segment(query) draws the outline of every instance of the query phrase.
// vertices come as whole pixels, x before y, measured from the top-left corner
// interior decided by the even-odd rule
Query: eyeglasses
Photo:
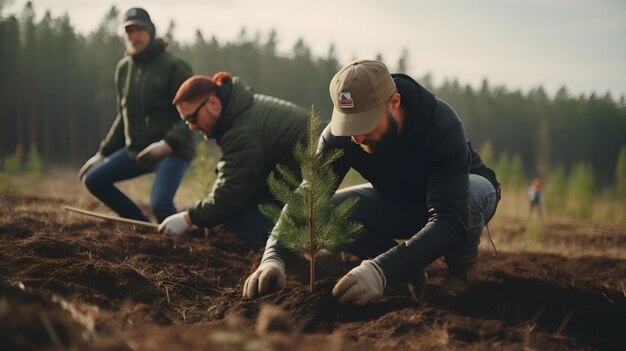
[[[210,99],[211,95],[210,95],[201,102],[199,106],[195,109],[196,110],[187,116],[182,116],[184,121],[188,126],[190,123],[197,124],[198,114],[200,110],[206,103]]]

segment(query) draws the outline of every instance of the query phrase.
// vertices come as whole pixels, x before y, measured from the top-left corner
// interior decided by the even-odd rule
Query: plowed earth
[[[0,200],[0,350],[187,350],[192,349],[215,350],[447,350],[451,349],[546,350],[626,350],[626,259],[519,252],[501,252],[496,258],[482,250],[469,292],[457,297],[448,296],[440,290],[446,272],[445,263],[437,261],[428,268],[430,278],[422,304],[413,299],[405,284],[386,287],[384,297],[362,308],[338,306],[330,294],[333,284],[359,262],[353,258],[337,255],[320,257],[317,268],[318,283],[313,294],[308,291],[308,262],[303,259],[288,263],[288,286],[283,291],[254,300],[242,299],[241,291],[244,280],[256,267],[262,253],[247,250],[237,238],[219,227],[207,232],[198,229],[178,238],[169,237],[123,224],[116,224],[68,213],[62,206],[77,204],[76,191],[66,191],[59,193],[22,194]],[[614,251],[626,248],[623,230],[605,228],[598,234],[568,236],[564,234],[577,228],[577,223],[550,224],[545,243],[556,240],[577,240],[581,246],[606,244],[601,235],[607,236]],[[523,231],[524,223],[513,226],[501,226],[497,235],[511,241]],[[94,201],[78,204],[89,209],[108,212]]]

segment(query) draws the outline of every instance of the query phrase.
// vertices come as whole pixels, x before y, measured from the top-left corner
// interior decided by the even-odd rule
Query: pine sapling
[[[319,117],[312,106],[307,131],[307,146],[297,145],[294,149],[294,155],[300,165],[302,179],[283,165],[277,165],[280,180],[273,171],[268,179],[269,188],[273,196],[285,205],[282,210],[275,205],[267,204],[259,206],[261,212],[276,223],[272,234],[282,246],[298,252],[307,252],[310,259],[310,291],[313,291],[315,279],[315,258],[322,249],[332,250],[353,242],[363,228],[362,224],[347,220],[358,199],[354,197],[334,206],[331,201],[339,181],[332,169],[332,163],[342,156],[342,150],[336,150],[326,153],[317,152],[317,145],[319,122]]]

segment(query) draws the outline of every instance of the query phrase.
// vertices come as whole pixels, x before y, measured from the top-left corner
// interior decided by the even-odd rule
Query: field
[[[253,301],[240,297],[243,283],[256,266],[262,253],[246,250],[238,239],[220,227],[205,231],[197,229],[182,237],[168,237],[129,225],[111,223],[63,211],[65,205],[110,213],[81,188],[73,172],[56,170],[33,186],[22,186],[11,195],[0,198],[0,349],[5,350],[325,350],[626,350],[626,231],[623,227],[560,219],[528,219],[524,205],[504,201],[490,228],[498,253],[495,257],[484,233],[479,262],[469,292],[454,298],[440,291],[446,268],[439,260],[428,267],[430,278],[423,303],[414,300],[404,284],[388,287],[383,298],[361,308],[337,306],[329,293],[335,281],[359,262],[349,256],[332,255],[320,258],[317,270],[318,282],[314,293],[308,292],[308,262],[303,259],[288,266],[288,287],[283,291]],[[145,206],[149,179],[122,184],[132,197]],[[177,204],[190,205],[200,196],[186,184],[177,196]]]

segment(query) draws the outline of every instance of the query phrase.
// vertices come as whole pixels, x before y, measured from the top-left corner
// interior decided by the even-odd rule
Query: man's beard
[[[398,129],[397,123],[394,119],[389,112],[385,112],[385,116],[388,122],[388,128],[378,141],[366,141],[358,146],[365,152],[369,154],[373,154],[386,153],[396,145]]]
[[[148,45],[147,44],[141,47],[136,48],[130,40],[126,39],[125,42],[125,47],[128,54],[133,55],[137,54],[143,51],[147,48]]]

